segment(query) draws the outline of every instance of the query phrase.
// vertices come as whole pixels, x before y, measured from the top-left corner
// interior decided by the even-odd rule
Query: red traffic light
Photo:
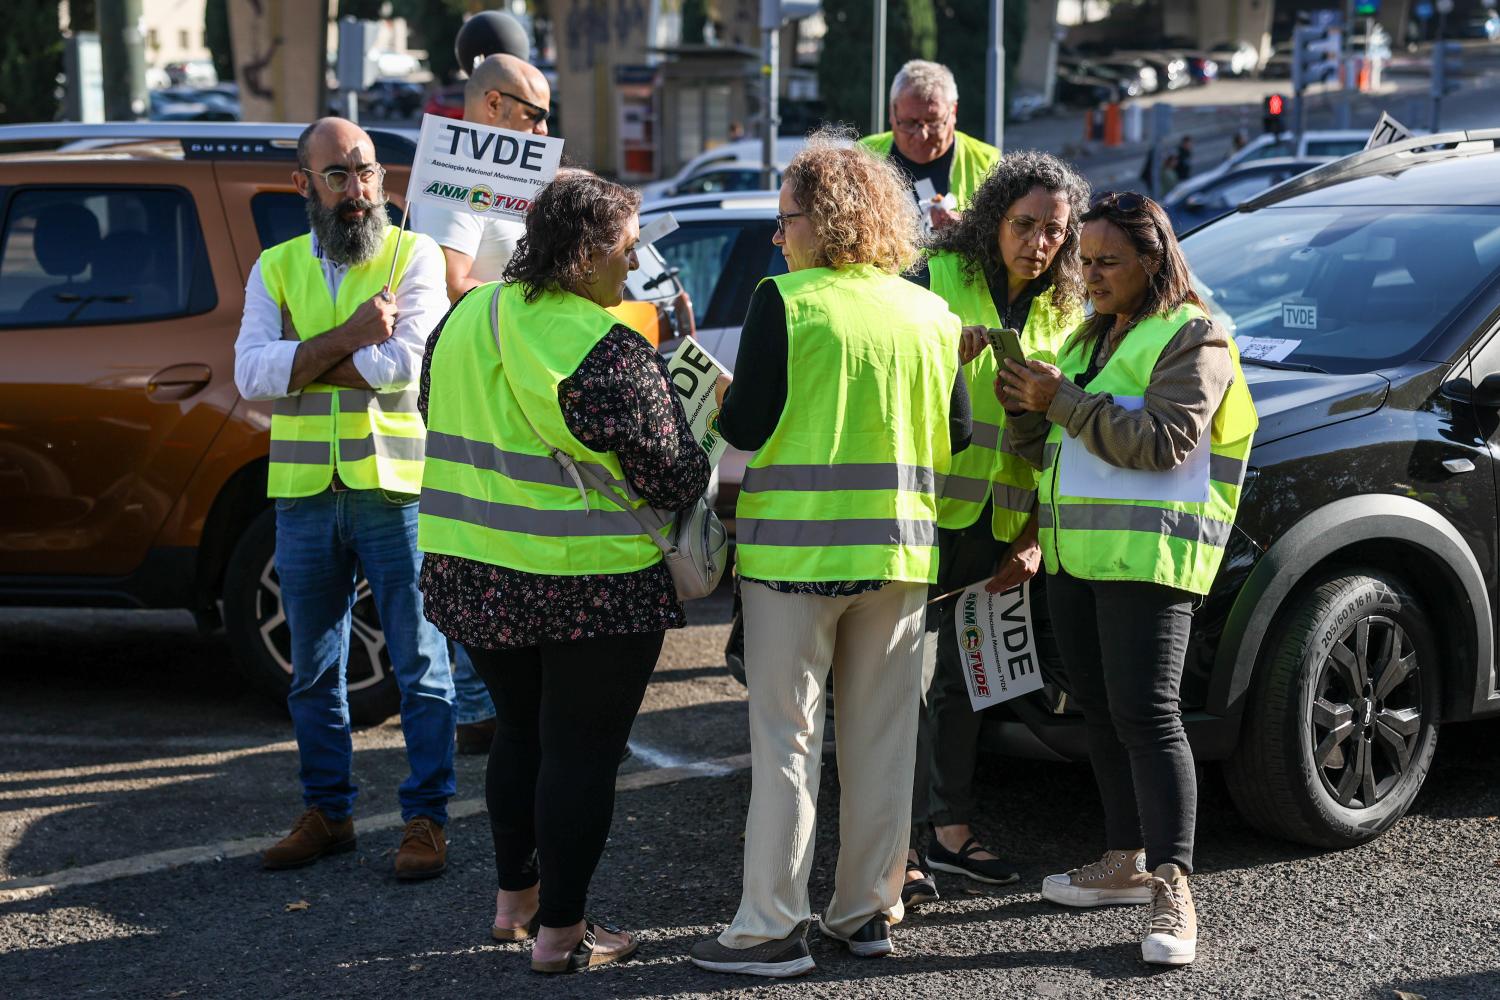
[[[1268,115],[1278,116],[1283,113],[1284,104],[1284,100],[1282,96],[1278,94],[1274,94],[1267,97],[1265,103],[1265,110]]]

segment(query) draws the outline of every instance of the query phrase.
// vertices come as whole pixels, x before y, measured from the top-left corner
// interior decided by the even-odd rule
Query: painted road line
[[[228,860],[260,853],[281,840],[279,836],[232,840],[155,852],[61,871],[46,875],[0,881],[0,904],[27,900],[62,889],[154,873],[196,863]],[[750,767],[750,754],[636,772],[618,777],[616,791],[632,791],[700,777],[720,777]],[[361,833],[400,828],[404,825],[399,810],[358,818],[357,826]],[[448,809],[450,820],[466,818],[484,811],[484,800],[475,798],[449,802]]]

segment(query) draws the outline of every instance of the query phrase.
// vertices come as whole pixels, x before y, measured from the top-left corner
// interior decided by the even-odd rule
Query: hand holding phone
[[[1003,362],[1007,359],[1013,360],[1022,366],[1026,365],[1026,356],[1020,342],[1019,332],[1013,328],[998,329],[990,328],[985,331],[985,336],[1003,370],[1004,366]]]

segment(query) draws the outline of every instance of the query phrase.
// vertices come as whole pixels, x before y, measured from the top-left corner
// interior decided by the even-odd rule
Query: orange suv
[[[248,273],[262,250],[306,231],[304,204],[291,182],[299,124],[83,124],[0,126],[0,377],[0,604],[189,609],[204,628],[226,627],[236,660],[255,683],[283,702],[290,678],[289,645],[273,561],[274,517],[265,493],[270,406],[240,399],[233,381],[234,350]],[[377,722],[397,710],[398,699],[378,619],[362,582],[354,614],[348,685],[351,715],[359,722]],[[626,302],[621,315],[656,342],[691,328],[691,311],[673,273],[657,260],[662,279],[643,294],[656,308]],[[392,201],[401,206],[414,148],[415,131],[370,128]]]

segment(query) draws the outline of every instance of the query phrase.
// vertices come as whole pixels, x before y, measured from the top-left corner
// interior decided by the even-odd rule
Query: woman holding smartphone
[[[1094,316],[1068,338],[1055,365],[1033,359],[1022,365],[1007,361],[998,382],[1018,451],[1040,468],[1040,542],[1048,576],[1048,602],[1053,618],[1068,625],[1055,631],[1070,692],[1085,717],[1090,757],[1104,806],[1107,851],[1099,861],[1043,880],[1043,897],[1070,906],[1151,903],[1141,956],[1149,963],[1181,965],[1194,961],[1197,924],[1187,878],[1193,867],[1196,790],[1192,753],[1182,725],[1179,693],[1193,612],[1214,582],[1233,523],[1257,418],[1231,336],[1211,319],[1196,293],[1166,212],[1142,195],[1107,193],[1082,216],[1081,265]],[[1122,489],[1120,470],[1134,470],[1131,489]]]
[[[928,263],[930,287],[966,325],[959,354],[973,407],[973,435],[968,449],[956,455],[940,493],[938,509],[939,570],[935,593],[947,593],[990,576],[989,591],[1000,592],[1034,577],[1041,564],[1036,521],[1036,470],[1002,445],[1006,440],[1004,409],[992,389],[1000,363],[986,341],[985,330],[1013,329],[1026,356],[1052,361],[1065,335],[1081,318],[1082,286],[1078,261],[1079,218],[1087,204],[1087,184],[1063,162],[1043,152],[1009,154],[987,176],[962,220],[935,240]],[[962,875],[992,885],[1016,881],[1015,869],[982,845],[971,830],[972,788],[981,718],[970,706],[958,653],[952,599],[930,607],[925,717],[919,720],[919,749],[913,796],[913,820],[903,896],[909,906],[939,898],[936,887],[918,852],[930,824],[925,864],[931,869]]]

